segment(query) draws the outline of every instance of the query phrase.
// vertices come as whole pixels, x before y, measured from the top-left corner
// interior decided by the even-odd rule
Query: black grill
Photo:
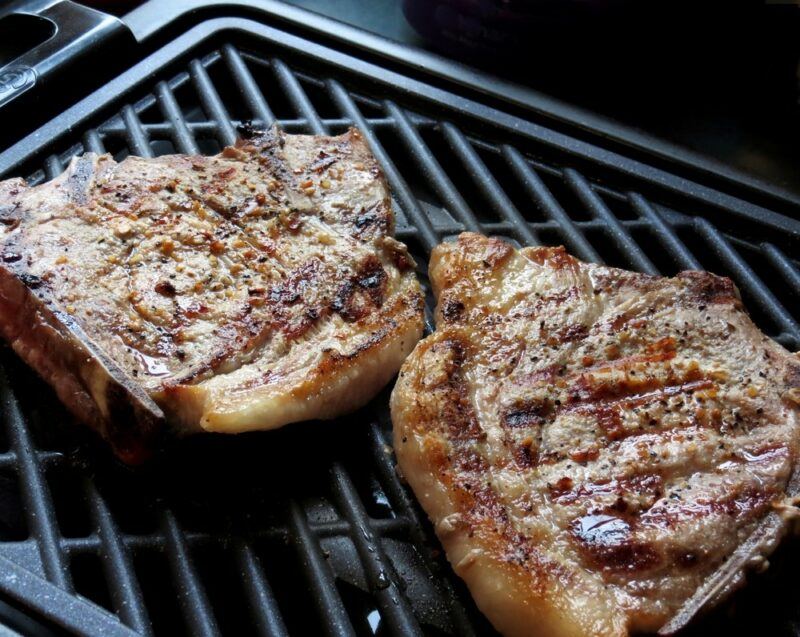
[[[119,466],[93,438],[74,425],[43,383],[6,349],[0,378],[5,434],[0,441],[0,564],[0,592],[61,627],[85,635],[354,635],[463,635],[494,634],[446,563],[423,515],[396,474],[389,444],[388,389],[361,412],[333,423],[304,423],[272,433],[200,437],[179,442],[141,470]],[[276,121],[288,132],[338,133],[353,125],[362,131],[384,169],[394,193],[398,237],[409,244],[425,281],[426,257],[432,247],[466,229],[505,237],[518,244],[562,244],[583,259],[666,276],[686,268],[704,268],[734,278],[756,322],[766,333],[794,351],[800,344],[800,264],[796,259],[800,224],[789,217],[799,209],[766,196],[746,198],[715,190],[514,115],[446,92],[253,22],[232,20],[204,23],[163,48],[51,124],[24,158],[6,153],[4,163],[37,184],[60,173],[71,156],[89,150],[114,154],[213,153],[235,140],[238,127],[248,121],[263,127]],[[790,573],[799,560],[792,546],[781,551],[782,563],[700,627],[746,630],[755,615],[760,629],[791,634],[799,617],[791,600],[800,587]]]

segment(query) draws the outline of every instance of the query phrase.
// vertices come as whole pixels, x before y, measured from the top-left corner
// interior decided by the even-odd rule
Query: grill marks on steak
[[[212,157],[174,155],[152,159],[130,157],[118,164],[109,157],[89,154],[75,159],[64,174],[43,186],[29,188],[19,179],[0,184],[3,268],[32,294],[75,318],[86,334],[130,380],[150,394],[179,428],[234,431],[272,427],[299,419],[330,416],[361,404],[388,379],[421,334],[421,297],[405,247],[391,238],[393,219],[388,190],[375,161],[357,130],[338,137],[285,135],[277,129],[240,142]],[[338,365],[335,377],[326,359],[351,356],[349,366]],[[366,206],[374,221],[364,226],[357,217]],[[20,337],[5,331],[9,340]]]
[[[785,526],[772,508],[786,496],[797,463],[799,360],[760,333],[745,314],[731,281],[707,273],[689,272],[665,279],[578,262],[560,248],[529,248],[517,251],[499,240],[464,233],[456,243],[438,246],[431,257],[431,278],[438,301],[436,332],[418,346],[404,365],[391,401],[399,465],[434,523],[456,571],[465,578],[478,604],[503,633],[534,634],[612,634],[657,630],[673,616],[685,620],[704,603],[697,592],[714,589],[718,598],[753,554],[770,551]]]

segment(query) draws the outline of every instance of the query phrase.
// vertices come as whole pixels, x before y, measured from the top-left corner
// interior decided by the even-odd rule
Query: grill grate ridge
[[[630,257],[632,268],[649,274],[658,274],[658,270],[633,239],[625,227],[613,214],[607,207],[600,196],[592,189],[584,177],[574,169],[565,169],[564,176],[566,183],[574,190],[579,198],[594,217],[604,223],[609,237],[621,251]]]
[[[90,504],[99,542],[99,552],[102,557],[107,580],[117,582],[116,586],[109,588],[115,611],[126,625],[131,627],[144,637],[150,637],[152,633],[139,584],[135,577],[128,547],[121,539],[119,531],[103,499],[92,482],[87,479],[84,486],[86,498]]]
[[[0,369],[0,400],[3,404],[7,430],[17,464],[29,527],[38,547],[45,575],[51,581],[64,590],[70,592],[74,590],[60,542],[55,513],[49,490],[44,479],[41,464],[33,448],[32,442],[16,399],[10,391],[5,371]]]

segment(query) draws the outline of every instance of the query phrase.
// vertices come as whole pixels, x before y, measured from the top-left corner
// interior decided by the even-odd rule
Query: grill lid
[[[61,627],[82,635],[185,634],[479,635],[493,633],[445,562],[426,520],[397,476],[389,446],[388,389],[363,411],[333,423],[304,423],[275,432],[228,437],[210,435],[180,442],[140,471],[123,468],[69,419],[48,388],[7,350],[3,350],[0,379],[4,433],[0,438],[0,593]],[[697,182],[683,163],[665,171],[664,159],[620,152],[619,142],[601,146],[567,125],[569,113],[519,117],[519,106],[448,85],[448,91],[414,77],[411,68],[388,69],[355,54],[300,36],[246,18],[201,19],[197,24],[0,156],[2,176],[27,175],[34,184],[59,174],[71,156],[88,150],[112,153],[118,161],[128,154],[213,153],[234,140],[237,127],[249,120],[262,127],[276,121],[288,132],[339,133],[353,124],[361,130],[384,169],[394,193],[398,237],[409,245],[423,281],[430,248],[466,229],[502,236],[518,244],[562,244],[583,259],[666,276],[687,268],[705,268],[734,278],[758,326],[792,350],[800,347],[800,265],[795,254],[800,225],[786,214],[800,214],[800,205],[756,187],[718,188],[728,182],[718,174]],[[775,568],[695,630],[761,631],[789,635],[797,618],[796,547],[786,546]]]

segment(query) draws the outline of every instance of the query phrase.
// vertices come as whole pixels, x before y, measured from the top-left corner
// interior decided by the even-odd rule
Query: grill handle
[[[0,109],[40,84],[46,83],[48,78],[67,66],[73,64],[85,53],[128,28],[117,18],[69,0],[18,0],[0,8],[0,20],[11,15],[34,15],[51,23],[53,32],[49,38],[0,68]]]

